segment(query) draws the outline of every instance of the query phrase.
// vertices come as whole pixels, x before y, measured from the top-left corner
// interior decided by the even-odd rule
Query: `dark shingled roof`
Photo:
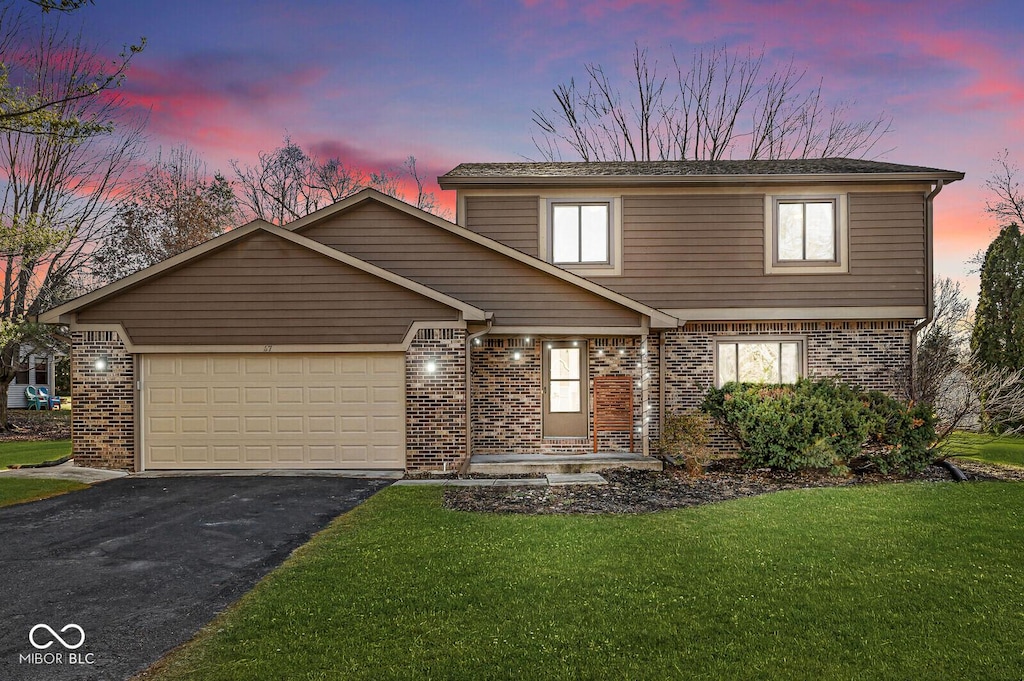
[[[731,176],[841,174],[876,174],[907,173],[930,175],[963,175],[954,171],[884,162],[844,158],[821,158],[816,159],[685,161],[617,162],[522,162],[500,163],[463,163],[441,177],[452,178],[597,177],[606,176]]]

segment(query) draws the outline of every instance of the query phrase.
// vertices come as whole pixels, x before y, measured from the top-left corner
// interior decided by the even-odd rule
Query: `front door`
[[[588,437],[588,381],[586,341],[544,342],[544,379],[543,436],[553,438]]]

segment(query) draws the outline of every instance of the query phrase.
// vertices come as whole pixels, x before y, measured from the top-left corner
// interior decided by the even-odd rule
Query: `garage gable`
[[[493,248],[371,197],[312,223],[294,228],[304,236],[360,258],[393,272],[493,312],[495,327],[639,327],[643,325],[643,312],[601,293],[590,290],[558,274],[549,273],[534,265],[508,255]]]
[[[76,310],[77,325],[122,325],[133,345],[237,345],[392,344],[402,342],[414,321],[458,321],[463,312],[442,297],[415,290],[359,266],[307,247],[294,235],[281,236],[266,229],[257,229],[224,245]]]

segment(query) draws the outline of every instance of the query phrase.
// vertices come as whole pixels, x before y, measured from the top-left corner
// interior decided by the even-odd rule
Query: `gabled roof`
[[[934,168],[846,158],[809,159],[627,162],[553,162],[463,163],[437,179],[442,189],[478,186],[523,185],[565,186],[570,185],[614,185],[625,186],[638,184],[679,185],[740,183],[791,183],[795,182],[880,181],[952,182],[964,178],[964,173]]]
[[[180,268],[213,252],[217,251],[258,231],[265,232],[292,243],[385,280],[460,311],[464,319],[471,321],[484,321],[489,317],[485,311],[424,285],[391,272],[285,229],[261,220],[256,220],[212,239],[198,246],[143,270],[40,314],[39,321],[46,323],[60,323],[68,321],[61,316],[77,311]]]
[[[350,210],[368,201],[378,202],[519,262],[650,318],[652,328],[674,328],[679,324],[677,319],[657,309],[618,293],[540,259],[523,253],[497,241],[457,225],[371,188],[367,188],[334,204],[286,225],[287,229],[297,232]]]

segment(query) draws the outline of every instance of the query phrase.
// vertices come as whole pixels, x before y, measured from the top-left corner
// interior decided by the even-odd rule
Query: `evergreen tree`
[[[974,327],[971,340],[971,347],[980,362],[986,366],[1015,370],[1024,368],[1024,235],[1016,223],[1004,226],[986,252],[981,271],[981,285]]]

